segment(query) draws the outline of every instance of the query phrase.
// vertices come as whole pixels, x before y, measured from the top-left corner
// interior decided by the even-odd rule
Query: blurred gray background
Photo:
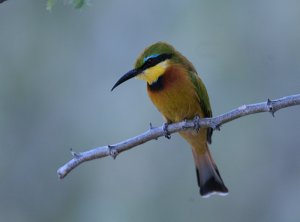
[[[0,5],[0,221],[44,222],[51,221],[128,221],[132,222],[149,221],[300,221],[300,123],[299,106],[281,110],[273,117],[267,113],[253,115],[223,125],[220,132],[215,132],[211,150],[230,193],[227,197],[214,196],[206,200],[199,196],[191,151],[188,144],[176,134],[169,140],[161,138],[124,153],[115,160],[109,157],[83,164],[62,180],[58,179],[55,170],[71,158],[69,148],[80,151],[124,140],[147,130],[151,121],[153,125],[162,125],[163,119],[147,97],[144,82],[132,80],[110,92],[111,87],[120,76],[131,69],[139,53],[147,46],[159,40],[168,41],[192,61],[206,84],[215,116],[244,104],[264,101],[300,92],[300,2],[296,0],[278,1],[214,1],[206,0],[168,1],[108,0],[104,1],[90,0],[87,6],[78,11],[58,0],[52,12],[46,11],[46,1],[34,1],[10,0]]]

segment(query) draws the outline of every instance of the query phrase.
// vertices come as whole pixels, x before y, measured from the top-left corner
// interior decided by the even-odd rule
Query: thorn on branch
[[[273,106],[274,102],[268,98],[267,103],[268,108],[270,113],[271,113],[274,118],[276,116],[274,115],[275,113],[274,107]]]
[[[170,139],[171,139],[171,135],[169,131],[168,130],[168,126],[169,124],[165,122],[163,125],[163,129],[165,136],[164,134],[165,138]]]
[[[214,127],[211,129],[219,131],[221,130],[220,126],[222,125],[217,124],[212,126]]]
[[[151,122],[149,123],[150,129],[151,130],[154,128]]]
[[[107,146],[109,151],[109,155],[114,159],[116,159],[117,155],[118,157],[119,151],[118,153],[117,149],[114,148],[114,146],[109,145]]]
[[[81,153],[79,153],[72,150],[74,149],[70,148],[71,155],[76,158],[78,158],[82,156]]]
[[[210,124],[211,128],[215,131],[215,130],[220,131],[221,130],[220,126],[221,128],[221,124],[216,122],[214,119],[211,119]]]

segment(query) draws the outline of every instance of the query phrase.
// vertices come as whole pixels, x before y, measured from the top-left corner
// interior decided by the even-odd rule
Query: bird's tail
[[[204,153],[199,154],[195,151],[197,150],[192,149],[195,162],[196,166],[196,170],[198,185],[200,189],[200,195],[203,197],[208,197],[213,194],[225,195],[229,192],[223,181],[221,177],[217,167],[209,151],[207,144],[206,143],[206,148]]]

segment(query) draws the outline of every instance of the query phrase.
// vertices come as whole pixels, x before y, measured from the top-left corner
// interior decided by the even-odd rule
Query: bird
[[[166,42],[159,41],[145,48],[136,60],[134,68],[122,76],[111,89],[112,92],[117,86],[134,77],[146,81],[147,85],[147,93],[151,100],[163,117],[165,121],[166,131],[168,124],[190,119],[199,118],[207,118],[212,117],[212,112],[209,97],[205,85],[197,73],[195,68],[191,62],[170,44]],[[223,195],[228,194],[228,190],[223,181],[215,162],[212,157],[208,146],[211,142],[213,128],[201,128],[197,131],[193,130],[182,131],[178,133],[190,144],[196,168],[196,176],[200,194],[203,197],[208,197],[214,194]]]

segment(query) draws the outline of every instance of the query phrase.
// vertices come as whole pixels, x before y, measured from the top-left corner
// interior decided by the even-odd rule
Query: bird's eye
[[[172,55],[170,54],[154,54],[149,56],[144,59],[144,62],[141,68],[144,69],[154,66],[159,63],[167,59],[171,58]]]
[[[154,65],[157,61],[157,58],[160,56],[158,54],[155,54],[151,55],[145,58],[144,60],[144,64],[148,66],[150,66]]]
[[[154,58],[149,58],[146,62],[146,63],[151,64],[152,64],[156,61],[155,60]]]

